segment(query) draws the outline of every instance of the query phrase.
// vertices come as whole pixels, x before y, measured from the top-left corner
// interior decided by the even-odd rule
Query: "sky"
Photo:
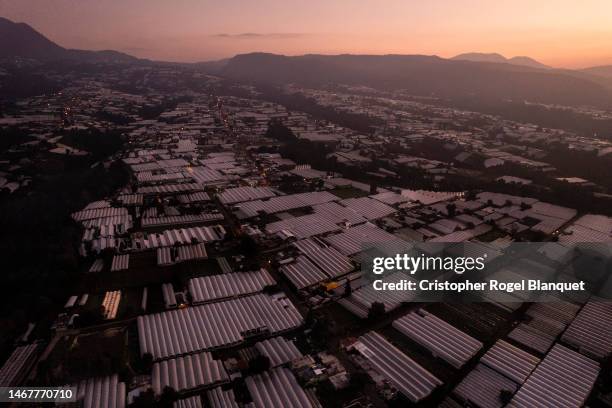
[[[527,55],[553,67],[575,68],[602,65],[612,65],[612,0],[372,0],[255,0],[249,1],[227,0],[210,1],[206,0],[0,0],[0,16],[19,22],[25,22],[64,47],[96,50],[113,49],[140,57],[158,60],[191,62],[221,59],[241,53],[260,51],[291,55],[312,53],[331,54],[420,54],[450,57],[463,52],[499,52],[507,57]]]

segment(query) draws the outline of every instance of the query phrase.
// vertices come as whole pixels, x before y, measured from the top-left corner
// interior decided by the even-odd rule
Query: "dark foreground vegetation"
[[[122,144],[120,136],[115,133],[92,132],[86,135],[72,134],[68,136],[75,145],[86,146],[92,154],[84,156],[42,154],[32,163],[31,170],[36,176],[32,185],[11,194],[7,192],[0,195],[0,223],[2,230],[0,237],[0,252],[3,262],[3,283],[0,287],[0,339],[12,338],[23,331],[29,321],[48,321],[58,312],[57,307],[65,302],[78,276],[79,260],[77,252],[80,232],[70,217],[71,213],[81,209],[90,202],[108,195],[127,181],[127,173],[120,162],[101,163],[97,161],[101,153],[108,154],[118,150]],[[3,343],[0,350],[5,352],[8,345]]]

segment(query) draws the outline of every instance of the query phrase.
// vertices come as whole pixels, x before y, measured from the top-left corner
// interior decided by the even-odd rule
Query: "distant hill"
[[[529,57],[523,56],[516,56],[509,59],[498,53],[465,53],[456,56],[451,59],[456,60],[463,60],[477,62],[504,63],[509,64],[529,67],[533,68],[550,69],[550,67],[539,62]]]
[[[583,69],[580,71],[590,74],[612,79],[612,65],[607,65],[609,66],[600,66]]]
[[[609,105],[612,98],[611,92],[599,83],[589,80],[587,75],[578,76],[564,71],[537,69],[518,65],[443,59],[435,56],[409,55],[308,55],[291,57],[262,53],[240,54],[229,60],[221,70],[220,74],[233,79],[271,84],[296,83],[306,85],[323,85],[332,83],[365,85],[385,89],[405,89],[414,94],[454,98],[477,97],[498,100],[502,99],[525,100],[572,105],[578,104]]]
[[[451,59],[456,60],[464,60],[476,62],[504,63],[507,63],[507,59],[500,54],[496,53],[463,53],[451,58]]]
[[[532,58],[524,56],[516,56],[507,60],[509,64],[525,66],[534,68],[547,69],[551,69],[551,67],[541,63],[538,61]]]
[[[220,59],[222,60],[210,61],[198,62],[194,63],[194,65],[212,74],[219,74],[228,63],[230,59]]]
[[[93,51],[66,49],[51,41],[28,25],[24,23],[15,23],[7,19],[0,17],[0,59],[18,57],[46,61],[68,60],[97,62],[98,61],[122,61],[127,62],[139,60],[129,55],[115,51],[108,50],[102,51]]]

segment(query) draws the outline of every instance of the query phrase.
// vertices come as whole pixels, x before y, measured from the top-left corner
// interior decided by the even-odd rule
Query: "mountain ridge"
[[[366,85],[383,89],[404,89],[418,95],[452,98],[470,96],[486,98],[521,100],[573,105],[582,104],[601,106],[610,104],[612,97],[610,90],[584,76],[557,70],[548,70],[509,64],[484,63],[461,60],[444,59],[436,56],[408,55],[312,55],[290,57],[276,54],[252,53],[238,55],[228,60],[219,73],[231,79],[269,84],[295,83],[304,85],[317,86],[333,83]]]
[[[138,61],[138,58],[117,51],[109,50],[92,51],[88,50],[68,49],[61,46],[50,40],[26,23],[17,23],[0,16],[0,58],[28,58],[43,61],[69,60],[98,62],[107,61],[114,61],[133,62]]]
[[[509,58],[507,58],[498,53],[482,53],[472,52],[470,53],[463,53],[455,56],[449,59],[456,60],[463,60],[477,62],[505,63],[507,64],[523,66],[534,68],[551,69],[551,67],[541,63],[533,58],[525,56],[516,56]]]
[[[612,79],[612,65],[601,65],[603,66],[598,66],[581,69],[580,71],[583,72],[593,75],[601,76],[602,77]]]
[[[497,63],[503,59],[509,61],[500,54],[487,55],[487,62],[472,61],[461,58],[446,59],[433,55],[357,55],[351,54],[329,55],[310,54],[299,56],[288,56],[260,52],[256,53],[239,54],[226,60],[204,62],[192,64],[201,70],[241,81],[274,84],[297,83],[316,86],[330,83],[366,85],[387,89],[404,89],[418,95],[437,96],[445,98],[457,98],[474,97],[533,101],[560,104],[610,105],[612,100],[612,76],[603,75],[606,69],[597,68],[598,72],[549,69],[531,66],[529,57],[513,57],[514,63]],[[164,63],[141,59],[116,51],[92,51],[67,49],[53,42],[25,23],[15,23],[0,16],[0,59],[21,57],[34,59],[43,62],[133,62]]]

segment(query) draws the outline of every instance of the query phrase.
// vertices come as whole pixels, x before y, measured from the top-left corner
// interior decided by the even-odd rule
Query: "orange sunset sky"
[[[0,0],[0,16],[29,24],[52,40],[65,47],[88,49],[116,49],[139,57],[173,61],[202,61],[230,57],[239,53],[262,51],[293,55],[312,53],[423,54],[450,57],[463,52],[498,52],[506,56],[527,55],[551,66],[573,68],[612,64],[612,0],[521,0],[507,1],[466,0],[462,1],[440,0],[419,1],[407,0],[262,0],[252,1],[220,0]]]

